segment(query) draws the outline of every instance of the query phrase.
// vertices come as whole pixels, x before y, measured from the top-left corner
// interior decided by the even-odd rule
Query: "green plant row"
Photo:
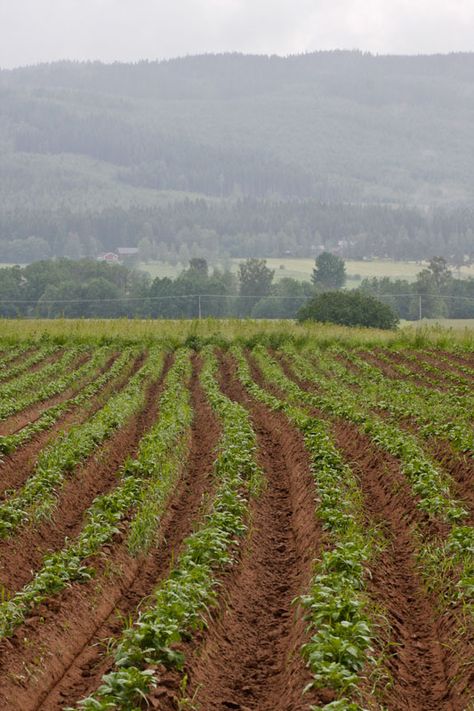
[[[318,408],[332,415],[353,422],[369,435],[375,444],[398,459],[402,470],[419,498],[418,506],[430,516],[451,524],[447,540],[439,546],[439,550],[452,547],[456,547],[460,569],[460,577],[456,590],[456,599],[470,600],[472,589],[470,581],[473,562],[472,551],[474,540],[474,529],[462,524],[467,517],[467,511],[451,496],[446,477],[424,453],[413,436],[361,407],[359,395],[344,387],[335,379],[318,376],[309,362],[292,348],[287,346],[283,349],[289,358],[290,366],[297,377],[318,384],[319,392],[310,393],[304,390],[286,376],[279,365],[261,348],[254,349],[254,354],[269,380],[277,385],[294,401],[303,402],[312,407]]]
[[[57,495],[67,474],[88,457],[103,442],[115,431],[124,425],[130,417],[145,404],[145,387],[149,380],[161,372],[163,356],[161,352],[153,351],[139,371],[128,382],[124,390],[112,396],[103,407],[87,421],[70,429],[40,453],[33,474],[22,488],[16,492],[0,506],[0,537],[10,537],[18,526],[27,521],[50,514],[55,504]]]
[[[9,368],[8,365],[14,360],[18,358],[32,348],[29,344],[24,344],[9,348],[2,352],[0,359],[0,380],[4,380],[6,377],[10,377],[8,373]]]
[[[32,367],[59,350],[59,346],[48,345],[35,350],[26,358],[0,373],[0,380],[3,381],[9,379],[18,378],[20,386],[22,381],[19,377]],[[16,380],[5,384],[0,385],[0,396],[8,392],[11,386],[15,386],[17,381]]]
[[[36,434],[52,427],[65,412],[89,402],[106,384],[117,377],[132,358],[134,351],[130,348],[124,350],[121,354],[106,371],[90,383],[84,384],[84,380],[91,376],[96,370],[103,367],[110,353],[109,346],[98,349],[94,354],[93,357],[73,373],[74,389],[81,388],[78,394],[58,404],[47,408],[37,419],[32,421],[16,432],[10,435],[0,436],[0,453],[9,454],[27,442]]]
[[[445,370],[423,360],[423,352],[412,353],[407,350],[399,351],[401,350],[391,349],[390,353],[402,355],[410,362],[415,363],[424,370],[423,378],[435,388],[443,386],[448,379],[458,393],[468,395],[471,393],[472,389],[469,383],[467,383],[465,378],[451,371]],[[388,353],[378,352],[377,357],[381,360],[389,365],[395,370],[409,380],[419,380],[421,375],[406,365],[402,363],[395,362],[389,357]],[[430,391],[427,386],[423,390]]]
[[[0,636],[8,636],[23,622],[28,612],[48,597],[57,593],[73,581],[87,581],[94,573],[89,560],[119,532],[119,526],[130,511],[134,512],[128,535],[128,546],[135,555],[146,550],[157,528],[163,510],[182,468],[182,462],[185,458],[192,415],[187,386],[190,375],[189,353],[184,350],[177,354],[175,361],[167,374],[159,406],[160,418],[141,440],[136,458],[127,460],[119,472],[120,484],[112,491],[96,498],[85,514],[85,525],[77,538],[60,551],[47,555],[41,569],[29,584],[13,597],[0,605]],[[140,536],[134,535],[134,523],[143,516],[142,502],[153,490],[153,516],[140,523]],[[163,362],[162,351],[150,355],[150,362],[154,364],[156,377]]]
[[[174,363],[167,375],[164,390],[160,398],[159,421],[142,440],[137,458],[129,461],[125,469],[127,474],[132,474],[135,480],[141,479],[144,483],[136,495],[136,513],[130,527],[128,546],[131,553],[147,550],[153,542],[158,522],[166,502],[182,471],[187,459],[193,412],[190,400],[189,382],[191,375],[191,364],[188,349],[180,349],[176,354]]]
[[[332,547],[324,551],[317,563],[309,592],[298,599],[306,610],[312,636],[309,642],[304,645],[302,651],[314,678],[308,688],[329,688],[341,695],[337,701],[318,708],[354,711],[360,707],[344,695],[353,691],[360,680],[359,674],[368,661],[372,638],[371,625],[364,607],[363,593],[366,563],[373,554],[370,538],[361,523],[360,498],[357,483],[349,466],[345,463],[331,438],[327,424],[285,401],[280,400],[257,385],[253,379],[247,362],[240,348],[233,347],[232,352],[237,362],[239,378],[248,391],[258,400],[273,409],[283,411],[303,435],[306,449],[309,455],[319,500],[317,514],[330,536]]]
[[[219,390],[215,375],[217,364],[211,350],[205,349],[203,353],[204,362],[200,380],[212,406],[222,424],[222,432],[214,469],[217,486],[211,507],[201,527],[188,537],[184,543],[182,553],[169,577],[158,586],[147,609],[141,611],[134,625],[124,631],[114,652],[115,664],[113,671],[105,676],[102,684],[94,695],[80,702],[78,709],[104,711],[109,709],[136,710],[157,683],[156,666],[162,664],[168,667],[182,668],[183,655],[175,649],[175,645],[205,625],[205,615],[209,608],[217,603],[218,580],[215,575],[233,562],[235,541],[246,532],[247,501],[242,492],[256,490],[262,476],[255,460],[256,442],[248,414],[240,405],[227,399]]]
[[[458,362],[454,362],[449,359],[446,355],[437,351],[430,350],[426,350],[426,353],[431,356],[435,356],[440,362],[445,363],[449,365],[454,366],[461,372],[467,376],[474,377],[474,368],[465,364]],[[462,356],[467,354],[461,351],[460,352],[455,349],[453,352]]]
[[[450,440],[457,451],[474,455],[474,432],[470,419],[474,413],[473,409],[469,407],[464,396],[455,396],[423,388],[403,381],[393,381],[385,377],[380,370],[352,353],[344,352],[345,357],[358,367],[360,373],[354,374],[331,355],[340,352],[339,349],[331,349],[325,353],[318,352],[316,362],[317,370],[325,376],[331,375],[347,385],[354,385],[360,388],[364,408],[376,408],[386,411],[396,422],[401,418],[410,418],[419,425],[418,433],[426,439],[435,436],[444,437]]]
[[[317,372],[316,368],[307,360],[292,349],[287,348],[283,350],[289,358],[291,368],[298,378],[309,381],[318,386],[318,392],[308,392],[302,389],[293,381],[286,377],[278,363],[269,357],[263,349],[255,349],[254,354],[260,364],[265,363],[269,374],[292,398],[302,399],[309,405],[355,423],[375,441],[377,445],[399,459],[403,470],[420,500],[419,505],[421,509],[431,516],[450,523],[463,520],[467,515],[465,509],[451,497],[447,476],[428,458],[418,444],[414,436],[365,409],[360,394],[342,386],[340,380]]]
[[[58,361],[49,364],[40,370],[32,373],[28,373],[10,385],[9,389],[5,388],[0,396],[0,419],[4,419],[36,403],[47,399],[59,393],[75,380],[75,373],[69,370],[70,366],[77,358],[80,352],[84,351],[84,347],[75,347],[66,351]]]
[[[358,356],[352,351],[344,351],[336,346],[328,350],[340,353],[364,370],[365,374],[370,375],[371,378],[376,379],[380,382],[388,382],[399,388],[404,392],[408,391],[419,400],[425,399],[434,407],[440,407],[444,403],[451,408],[453,412],[461,414],[466,418],[472,419],[474,415],[474,397],[472,394],[472,388],[464,387],[455,388],[451,387],[448,391],[435,389],[431,387],[403,381],[394,381],[384,375],[377,366],[369,364],[362,358]],[[400,372],[407,370],[403,364],[394,363],[387,358],[392,367],[401,368]],[[408,372],[413,376],[418,375],[409,370]],[[379,358],[383,359],[382,355],[378,354]]]
[[[423,353],[416,353],[404,352],[403,355],[409,362],[417,365],[422,368],[425,374],[436,382],[441,384],[448,379],[452,383],[454,387],[460,391],[468,394],[472,389],[472,383],[462,375],[446,368],[444,369],[423,359]],[[450,363],[446,358],[443,363]]]

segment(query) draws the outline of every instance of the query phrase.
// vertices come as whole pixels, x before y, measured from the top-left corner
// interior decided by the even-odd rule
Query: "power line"
[[[214,294],[189,294],[185,295],[173,295],[133,297],[98,298],[90,299],[32,299],[28,300],[20,299],[0,299],[0,304],[35,304],[39,305],[48,304],[73,304],[126,302],[172,300],[181,299],[196,299],[200,298],[217,299],[262,299],[266,298],[280,300],[308,300],[311,296],[290,296],[274,295],[270,294],[264,295]],[[469,297],[453,295],[418,293],[412,292],[390,293],[380,294],[376,292],[369,292],[380,298],[396,298],[401,296],[431,298],[439,298],[455,300],[462,300],[474,302],[474,297]]]
[[[395,298],[401,296],[423,297],[428,298],[438,298],[460,300],[465,300],[469,301],[474,302],[474,297],[469,297],[453,295],[436,294],[422,293],[406,292],[398,293],[390,293],[380,294],[376,292],[370,292],[375,296],[379,298]]]
[[[127,301],[151,301],[177,299],[219,298],[234,299],[261,299],[265,298],[285,300],[305,300],[310,297],[300,296],[259,295],[203,294],[191,294],[189,295],[175,295],[148,297],[150,296],[138,297],[97,298],[95,299],[58,299],[22,300],[18,299],[4,300],[0,300],[0,304],[34,304],[38,305],[49,304],[66,304],[99,303],[110,303]]]

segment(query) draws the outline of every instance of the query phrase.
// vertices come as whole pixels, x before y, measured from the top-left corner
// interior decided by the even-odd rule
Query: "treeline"
[[[18,266],[0,269],[0,315],[4,317],[25,317],[114,318],[118,317],[163,318],[233,317],[272,318],[295,318],[300,308],[318,293],[340,290],[344,286],[346,277],[343,259],[324,252],[317,258],[311,283],[288,278],[274,281],[274,271],[267,267],[265,260],[250,258],[240,263],[237,275],[227,270],[209,269],[206,259],[193,257],[187,266],[174,280],[167,277],[151,279],[148,274],[118,265],[88,260],[71,260],[65,259],[36,262],[24,268]],[[359,291],[373,295],[389,306],[402,319],[415,320],[419,318],[474,318],[474,279],[460,280],[455,278],[442,257],[434,257],[413,283],[385,278],[364,280]]]
[[[5,86],[18,86],[45,87],[102,93],[119,96],[167,99],[225,98],[255,94],[295,86],[300,89],[302,80],[311,85],[312,93],[319,95],[323,86],[329,92],[341,94],[368,102],[376,95],[388,103],[400,98],[403,90],[405,100],[409,96],[413,102],[434,104],[446,100],[446,92],[456,93],[460,88],[447,84],[454,79],[471,81],[474,69],[474,55],[470,53],[457,53],[422,56],[377,56],[359,51],[336,50],[307,53],[285,57],[234,53],[198,55],[160,61],[145,60],[134,63],[114,63],[63,61],[4,71],[2,78]],[[414,75],[420,81],[430,81],[443,87],[443,96],[417,91],[413,79]],[[399,84],[405,78],[406,85]]]
[[[411,283],[405,280],[394,280],[387,278],[372,278],[363,280],[360,287],[362,291],[368,292],[390,306],[401,319],[414,320],[421,318],[437,318],[474,319],[474,279],[456,279],[443,258],[436,257],[430,260],[429,265],[418,274],[416,281]]]
[[[228,271],[210,270],[205,259],[195,257],[176,279],[157,278],[152,281],[149,275],[120,265],[112,265],[90,260],[72,260],[64,259],[38,262],[23,268],[18,266],[0,269],[0,315],[4,317],[20,317],[115,318],[119,317],[166,318],[231,317],[294,318],[298,310],[314,292],[312,285],[287,278],[273,284],[274,272],[267,267],[264,260],[249,259],[241,263],[238,276]]]
[[[14,262],[23,263],[53,257],[95,257],[102,251],[113,251],[120,246],[138,246],[141,261],[157,260],[185,266],[190,258],[201,256],[213,261],[233,257],[306,257],[315,255],[322,249],[339,252],[343,257],[356,259],[369,256],[383,258],[421,260],[428,254],[439,254],[455,266],[474,259],[474,208],[437,209],[425,212],[409,208],[324,204],[314,201],[287,201],[244,199],[214,201],[186,199],[155,207],[109,208],[100,211],[40,210],[23,207],[0,210],[0,262]]]
[[[35,316],[54,317],[63,315],[67,317],[117,317],[125,314],[122,299],[138,299],[132,304],[139,306],[142,299],[148,295],[149,277],[119,265],[112,265],[90,260],[80,260],[76,261],[61,259],[57,260],[35,262],[24,268],[17,266],[0,269],[0,314],[5,317],[20,317]]]

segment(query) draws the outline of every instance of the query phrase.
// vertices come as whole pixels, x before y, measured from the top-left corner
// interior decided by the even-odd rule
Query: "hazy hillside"
[[[325,52],[286,58],[236,55],[212,55],[138,64],[59,63],[0,72],[0,242],[31,237],[31,214],[66,210],[85,219],[109,209],[152,208],[196,193],[212,200],[273,200],[340,204],[456,208],[474,198],[474,54],[421,57],[376,57],[353,52]],[[347,226],[333,236],[346,241],[360,235],[360,227]],[[399,221],[397,230],[411,231],[405,220]],[[252,229],[255,235],[268,229],[264,223]],[[361,227],[364,234],[370,231],[370,221]],[[73,229],[60,218],[61,229]],[[420,226],[430,233],[429,222]],[[83,222],[73,232],[82,233]],[[287,232],[285,221],[278,228]],[[101,235],[92,235],[102,244]]]

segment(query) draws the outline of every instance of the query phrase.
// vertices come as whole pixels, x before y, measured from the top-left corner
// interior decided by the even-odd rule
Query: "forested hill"
[[[119,215],[130,210],[154,211],[156,216],[143,220],[137,240],[144,235],[160,242],[158,211],[183,198],[204,197],[215,211],[217,203],[254,201],[305,202],[314,205],[371,205],[452,211],[470,203],[474,195],[474,53],[419,57],[377,57],[356,52],[322,52],[285,58],[238,55],[208,55],[158,62],[114,64],[63,62],[0,72],[0,243],[40,236],[34,226],[50,219],[47,240],[53,253],[59,253],[67,238],[64,230],[105,246],[102,237],[92,228],[103,213]],[[404,217],[397,224],[395,233],[410,243],[414,229],[430,233],[433,216],[412,220]],[[357,212],[357,224],[337,224],[330,239],[313,226],[325,241],[360,239],[361,221]],[[246,236],[267,231],[268,223],[259,219]],[[362,221],[362,234],[372,243],[370,218]],[[474,227],[472,216],[463,216],[463,230]],[[451,248],[442,234],[436,234],[446,254]],[[277,225],[277,232],[288,233],[287,220]],[[459,240],[458,222],[449,230]],[[198,228],[215,230],[215,225],[200,224]],[[313,234],[304,243],[319,241]],[[393,240],[393,231],[384,235]]]

